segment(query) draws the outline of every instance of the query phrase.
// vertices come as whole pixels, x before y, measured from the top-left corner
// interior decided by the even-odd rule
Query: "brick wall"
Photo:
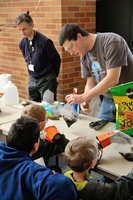
[[[35,25],[35,29],[39,31],[47,36],[52,39],[56,47],[60,54],[62,61],[60,75],[58,79],[59,83],[57,94],[57,99],[60,101],[64,101],[65,95],[72,92],[73,87],[77,87],[79,92],[83,91],[84,84],[84,80],[81,80],[80,75],[80,69],[79,58],[75,56],[71,56],[67,53],[65,53],[63,49],[58,46],[58,33],[62,26],[66,23],[77,23],[90,32],[95,32],[95,26],[96,0],[0,0],[0,73],[8,73],[12,74],[12,80],[17,86],[19,90],[19,96],[27,99],[27,91],[26,89],[28,76],[25,62],[18,47],[18,44],[22,36],[15,25],[14,21],[17,15],[28,10],[33,18]]]

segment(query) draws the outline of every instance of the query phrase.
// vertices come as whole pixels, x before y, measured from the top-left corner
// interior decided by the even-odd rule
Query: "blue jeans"
[[[108,98],[105,96],[103,96],[103,101],[102,99],[101,107],[99,113],[99,119],[102,120],[106,120],[111,122],[115,122],[116,114],[115,103],[114,105],[113,99],[109,98]]]

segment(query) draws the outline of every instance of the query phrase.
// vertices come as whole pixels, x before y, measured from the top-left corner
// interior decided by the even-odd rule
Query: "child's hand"
[[[61,134],[58,134],[54,136],[53,140],[57,141],[58,140],[61,138]]]

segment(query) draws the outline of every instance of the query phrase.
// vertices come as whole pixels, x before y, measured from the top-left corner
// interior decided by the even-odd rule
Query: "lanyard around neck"
[[[28,40],[28,47],[29,51],[30,63],[31,63],[33,53],[35,49],[34,50],[33,41],[32,40]]]

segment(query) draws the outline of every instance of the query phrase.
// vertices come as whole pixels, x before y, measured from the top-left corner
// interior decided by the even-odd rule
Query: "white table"
[[[97,168],[98,168],[98,171],[104,175],[112,179],[114,179],[119,176],[126,175],[130,172],[133,167],[133,162],[126,161],[119,153],[119,151],[124,152],[130,151],[131,146],[128,144],[111,144],[103,150],[103,154],[102,159],[100,163]],[[79,136],[88,136],[93,139],[95,139],[98,134],[109,132],[115,129],[115,124],[113,123],[109,123],[103,127],[103,128],[98,131],[94,131],[96,130],[90,128],[88,123],[95,120],[95,118],[88,116],[82,116],[81,119],[76,122],[69,128],[68,128],[66,124],[62,118],[59,120],[54,121],[50,120],[49,121],[47,125],[56,125],[56,126],[60,132],[65,134],[70,140]]]
[[[101,162],[97,167],[99,172],[108,177],[112,179],[122,175],[127,175],[127,173],[131,170],[133,166],[133,162],[126,161],[119,153],[119,151],[124,152],[130,151],[130,145],[126,144],[127,145],[116,144],[112,144],[110,145],[104,149],[102,158]],[[95,139],[98,134],[109,132],[115,129],[115,124],[113,123],[109,123],[103,127],[103,128],[98,131],[94,131],[96,130],[90,128],[89,126],[89,122],[97,120],[94,118],[89,116],[81,115],[80,119],[76,122],[69,128],[67,126],[63,118],[60,118],[60,120],[48,120],[46,126],[53,125],[55,125],[60,132],[61,133],[66,135],[66,137],[70,139],[70,140],[79,136],[89,136],[90,138]],[[17,109],[17,107],[15,115],[13,112],[12,117],[13,115],[12,120],[5,122],[2,124],[0,124],[0,128],[3,132],[3,133],[7,135],[10,127],[14,120],[18,117],[19,117],[21,112],[22,108]],[[11,115],[10,118],[11,120]]]

